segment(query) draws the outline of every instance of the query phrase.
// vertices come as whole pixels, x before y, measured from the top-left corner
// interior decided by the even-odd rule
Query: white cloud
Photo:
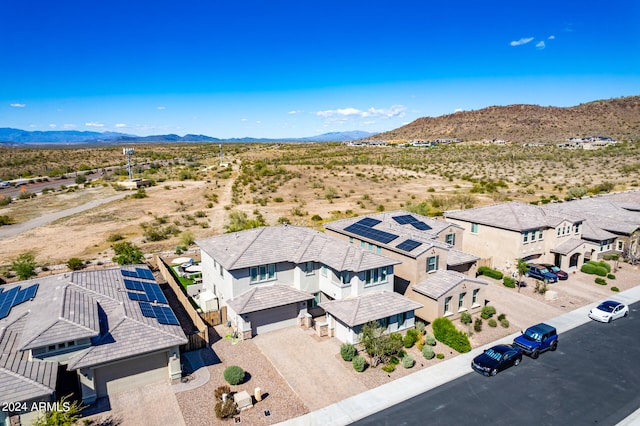
[[[87,122],[86,121],[85,126],[90,127],[104,127],[104,125],[103,123],[95,122]]]
[[[244,122],[248,121],[248,119],[246,118],[241,118],[241,121]]]
[[[406,107],[402,105],[395,105],[388,109],[384,109],[370,108],[366,110],[361,110],[349,107],[332,110],[319,111],[314,114],[329,121],[346,121],[350,119],[365,118],[385,118],[385,119],[397,117],[402,117],[405,115]]]
[[[304,112],[301,110],[292,110],[288,112],[289,115],[293,115],[298,114]]]
[[[518,40],[514,41],[511,41],[510,44],[512,46],[517,46],[521,45],[526,44],[534,40],[534,38],[533,37],[529,37],[527,38],[522,38]]]
[[[55,128],[58,126],[55,124],[49,124],[49,127],[51,128]]]
[[[544,49],[545,47],[545,42],[543,41],[541,41],[537,43],[536,46],[539,49]]]
[[[464,110],[460,108],[456,108],[454,111],[454,113],[462,112]]]
[[[552,35],[547,38],[551,40],[552,40],[556,38],[555,35]]]
[[[263,122],[259,121],[256,121],[256,124],[260,124]]]
[[[164,106],[158,106],[157,109],[160,110],[164,110],[167,108]]]
[[[10,106],[13,107],[18,108],[22,108],[26,107],[26,104],[20,103],[11,103]]]
[[[73,124],[64,124],[63,127],[69,129],[74,128],[77,126]]]
[[[127,127],[127,125],[123,123],[118,123],[114,126],[117,128],[122,128]]]

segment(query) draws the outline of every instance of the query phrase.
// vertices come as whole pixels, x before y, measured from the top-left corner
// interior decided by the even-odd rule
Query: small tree
[[[223,375],[225,379],[228,383],[232,385],[236,385],[241,384],[244,380],[245,375],[245,371],[241,367],[232,365],[228,367],[224,370]]]
[[[517,260],[516,258],[516,268],[518,276],[518,282],[517,284],[518,288],[518,292],[520,292],[521,284],[522,280],[522,276],[526,274],[527,270],[527,263],[522,258],[518,258]]]
[[[381,363],[385,363],[390,355],[396,355],[403,347],[403,341],[402,336],[398,333],[387,334],[385,328],[381,327],[378,321],[371,321],[364,325],[360,334],[360,340],[370,358],[370,365],[374,367]]]
[[[115,253],[115,255],[112,260],[120,265],[140,264],[144,262],[144,256],[141,250],[130,242],[126,241],[122,241],[114,244],[111,246]]]
[[[66,264],[69,269],[73,271],[79,270],[84,268],[84,262],[80,259],[75,257],[69,259]]]
[[[21,280],[25,280],[32,277],[36,275],[35,269],[36,265],[35,258],[33,254],[29,252],[26,252],[21,254],[13,261],[11,266]]]
[[[34,426],[68,426],[75,425],[77,421],[81,418],[81,412],[85,407],[80,402],[76,401],[70,402],[67,397],[62,397],[58,404],[54,405],[53,410],[44,413],[37,417],[35,421],[31,424]]]

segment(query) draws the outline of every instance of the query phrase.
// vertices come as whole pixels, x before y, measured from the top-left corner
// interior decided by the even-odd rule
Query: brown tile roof
[[[365,324],[370,321],[392,316],[400,313],[412,311],[424,306],[395,292],[379,292],[342,300],[337,300],[320,303],[319,306],[336,318],[348,325],[350,327]]]
[[[479,279],[474,279],[456,271],[448,270],[439,270],[429,275],[429,276],[426,280],[415,285],[411,290],[424,295],[434,300],[437,300],[452,289],[466,281],[477,284],[488,285],[486,281]]]
[[[271,285],[265,285],[257,286],[233,299],[226,303],[238,314],[244,314],[258,311],[313,299],[313,295],[283,284],[275,284]]]

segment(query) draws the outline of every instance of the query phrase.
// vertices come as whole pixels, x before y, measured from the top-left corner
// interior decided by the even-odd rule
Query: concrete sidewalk
[[[308,426],[315,425],[346,425],[361,419],[392,406],[458,378],[471,372],[470,364],[474,357],[481,353],[484,349],[499,343],[511,343],[519,333],[515,333],[464,354],[459,355],[451,359],[394,381],[297,418],[280,423],[284,425]],[[591,321],[587,315],[590,309],[606,299],[602,300],[545,321],[556,328],[559,334],[563,333]],[[624,292],[612,294],[608,299],[613,299],[629,305],[640,301],[640,285]],[[640,409],[624,420],[632,423],[640,418]]]

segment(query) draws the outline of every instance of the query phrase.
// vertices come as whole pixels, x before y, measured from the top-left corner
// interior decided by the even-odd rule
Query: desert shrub
[[[341,356],[344,361],[352,361],[354,357],[357,353],[357,351],[354,345],[349,343],[345,343],[341,345],[341,347],[340,352]]]
[[[429,360],[434,358],[435,354],[435,353],[432,347],[430,346],[424,346],[422,353],[424,357],[424,358]]]
[[[148,196],[145,189],[143,188],[139,188],[135,193],[131,195],[131,198],[138,199],[140,199],[148,197]]]
[[[225,394],[229,395],[231,392],[230,386],[226,385],[222,385],[220,386],[214,390],[214,396],[216,400],[222,400],[222,395]]]
[[[586,263],[581,266],[581,272],[588,274],[594,274],[595,269],[595,265],[594,265],[590,263]]]
[[[501,321],[500,319],[500,325],[504,328],[508,328],[510,324],[509,325],[509,321],[505,318],[504,317]]]
[[[601,285],[606,285],[607,283],[605,279],[598,277],[599,278],[595,278],[595,283]]]
[[[461,323],[465,324],[469,324],[472,322],[472,318],[471,314],[467,312],[463,312],[460,317],[460,319]]]
[[[474,323],[474,331],[479,332],[483,331],[482,330],[482,319],[478,318],[477,318]]]
[[[318,222],[316,221],[322,221],[322,217],[320,215],[316,214],[315,214],[311,217],[311,220]]]
[[[9,225],[13,224],[16,222],[10,216],[6,215],[0,215],[0,226]]]
[[[427,345],[434,346],[436,345],[436,339],[433,335],[429,334],[426,334],[425,337],[425,342]]]
[[[485,266],[482,266],[478,268],[478,274],[490,277],[499,280],[503,278],[503,273],[501,272]]]
[[[614,286],[612,288],[611,286],[611,291],[618,292],[620,291],[618,287]]]
[[[496,327],[497,325],[497,323],[495,319],[491,318],[488,321],[488,325],[491,327]]]
[[[11,203],[12,201],[11,197],[0,196],[0,206],[5,206]]]
[[[424,335],[426,331],[425,327],[426,327],[424,322],[420,321],[417,321],[415,324],[415,328],[422,334]]]
[[[416,342],[418,338],[418,331],[414,329],[409,329],[407,331],[403,341],[403,344],[405,348],[409,348],[413,347]]]
[[[366,366],[366,362],[365,358],[359,355],[356,355],[352,360],[352,365],[356,372],[363,372]]]
[[[446,356],[442,353],[438,353],[436,356],[437,359],[444,359],[445,357]]]
[[[448,318],[442,318],[442,317],[434,320],[432,325],[435,338],[455,350],[461,353],[469,352],[471,350],[471,346],[467,334],[458,330]]]
[[[110,234],[107,239],[108,242],[116,242],[124,239],[124,238],[121,234],[117,233],[113,233],[115,234]]]
[[[482,308],[481,315],[482,319],[488,319],[492,317],[496,312],[496,310],[493,306],[487,305]]]
[[[412,368],[414,366],[415,362],[412,356],[408,355],[406,355],[406,356],[402,358],[403,367],[406,369]]]
[[[388,373],[395,371],[395,365],[391,364],[387,364],[382,367],[382,370]]]
[[[548,287],[547,283],[540,281],[536,280],[535,289],[534,287],[534,292],[543,295],[545,294],[548,288]]]
[[[611,267],[607,262],[603,261],[589,261],[581,266],[581,271],[588,274],[594,274],[603,277],[610,273]]]
[[[232,398],[229,398],[225,401],[218,401],[215,406],[215,413],[217,418],[222,419],[230,418],[236,414],[237,410],[237,405]]]
[[[503,285],[506,287],[511,288],[515,288],[516,286],[516,281],[515,279],[511,277],[505,276],[503,280]]]
[[[84,268],[84,263],[81,259],[77,258],[73,257],[75,258],[71,258],[67,261],[66,266],[71,270],[76,271]]]
[[[617,277],[613,274],[607,274],[607,278],[613,280],[617,279],[615,278]]]
[[[504,313],[500,314],[497,316],[497,320],[500,321],[501,321],[506,318],[506,314],[502,314]]]
[[[419,351],[422,351],[423,348],[425,344],[424,336],[420,335],[416,343],[416,346]]]
[[[35,261],[35,256],[30,252],[26,252],[17,256],[17,258],[12,262],[11,266],[12,270],[16,272],[16,274],[21,280],[25,280],[33,276],[37,275],[35,269],[37,265]]]
[[[599,266],[606,269],[608,274],[609,273],[611,272],[611,265],[607,262],[603,260],[595,263]]]
[[[596,266],[594,270],[594,274],[599,276],[601,277],[605,277],[608,273],[606,269],[606,268],[600,266]]]
[[[223,373],[224,378],[229,384],[233,385],[237,385],[242,383],[244,379],[245,375],[245,371],[241,367],[232,365],[226,368]]]
[[[138,247],[131,243],[126,241],[122,241],[114,244],[110,247],[114,250],[115,256],[111,259],[120,265],[137,264],[141,264],[144,260],[144,256],[142,252]]]

